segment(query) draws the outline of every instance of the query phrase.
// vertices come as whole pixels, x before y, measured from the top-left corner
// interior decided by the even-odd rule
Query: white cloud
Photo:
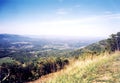
[[[110,11],[105,11],[104,14],[112,14],[112,12]]]
[[[67,10],[66,10],[62,8],[58,9],[57,8],[56,14],[63,15],[64,15],[68,14]]]
[[[63,15],[69,14],[70,13],[74,11],[74,9],[79,8],[80,8],[80,5],[74,5],[74,6],[67,8],[60,8],[56,10],[56,14]]]
[[[71,12],[73,12],[73,10],[80,7],[80,5],[75,5],[75,6],[68,8],[60,8],[56,10],[56,14],[63,15],[65,15]]]
[[[0,25],[0,31],[4,32],[20,34],[25,34],[42,35],[60,35],[65,36],[63,35],[68,36],[101,36],[110,35],[112,33],[116,33],[114,32],[120,31],[120,14],[112,14],[108,15],[103,15],[90,17],[82,18],[67,20],[63,20],[55,21],[55,20],[40,22],[42,21],[32,22],[12,22],[4,23]]]

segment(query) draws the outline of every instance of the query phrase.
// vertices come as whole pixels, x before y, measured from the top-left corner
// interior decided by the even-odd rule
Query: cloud
[[[80,5],[74,5],[74,6],[67,8],[61,8],[57,9],[56,14],[63,15],[65,15],[72,12],[77,8],[80,8]]]
[[[66,9],[61,8],[59,9],[57,9],[56,14],[63,15],[69,14],[68,13],[68,11],[64,10]]]
[[[103,13],[108,14],[112,14],[112,12],[110,11],[106,11]]]
[[[25,34],[42,35],[60,35],[65,36],[63,35],[72,36],[103,36],[110,35],[112,33],[117,33],[115,32],[120,31],[120,14],[110,14],[108,15],[101,15],[88,17],[75,19],[67,20],[69,19],[64,20],[60,20],[54,21],[56,20],[46,21],[39,21],[39,20],[35,22],[34,21],[30,22],[14,22],[2,23],[0,26],[0,31],[5,32],[21,34]]]

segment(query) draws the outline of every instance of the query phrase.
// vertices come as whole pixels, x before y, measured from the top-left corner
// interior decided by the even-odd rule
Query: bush
[[[10,64],[6,63],[5,65],[5,63],[1,65],[0,70],[3,72],[0,72],[0,73],[2,76],[1,78],[0,76],[1,81],[5,76],[6,77],[5,80],[4,80],[1,82],[7,83],[11,83],[9,82],[14,83],[14,82],[17,83],[21,83],[29,81],[35,80],[42,76],[50,73],[55,72],[63,68],[64,68],[65,65],[69,64],[69,63],[68,59],[64,59],[59,57],[60,58],[50,58],[39,61],[38,61],[31,63],[28,64],[27,62],[27,64],[25,63],[23,64],[26,64],[26,65],[27,66],[22,66],[22,64],[18,65],[19,64],[12,64],[8,63]],[[7,76],[6,78],[7,74],[9,74],[8,78]],[[9,73],[8,71],[9,69]]]

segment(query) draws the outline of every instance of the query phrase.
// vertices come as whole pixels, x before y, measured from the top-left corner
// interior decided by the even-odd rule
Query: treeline
[[[105,55],[103,54],[108,54],[112,53],[116,51],[120,51],[120,32],[116,33],[118,34],[114,34],[110,35],[110,37],[108,39],[102,40],[98,42],[94,43],[83,48],[69,53],[69,55],[76,58],[77,59],[80,57],[88,56],[89,55],[94,56],[102,54]]]
[[[42,76],[50,73],[55,72],[59,70],[63,69],[64,66],[68,64],[69,64],[69,63],[68,59],[57,57],[52,57],[48,58],[46,60],[46,58],[35,60],[34,62],[30,62],[22,64],[20,62],[8,63],[3,63],[0,67],[0,81],[1,79],[0,83],[21,83],[29,81],[35,80]]]
[[[115,51],[117,50],[120,51],[120,32],[116,33],[118,34],[113,34],[110,36],[111,37],[107,39],[108,44],[108,48],[109,50],[114,52]]]

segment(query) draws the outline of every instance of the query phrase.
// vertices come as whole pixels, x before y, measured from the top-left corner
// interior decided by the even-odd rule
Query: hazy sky
[[[23,34],[28,35],[46,35],[65,36],[83,36],[87,37],[91,36],[92,37],[105,37],[111,34],[111,33],[115,33],[119,31],[120,31],[120,0],[0,0],[0,33]]]

